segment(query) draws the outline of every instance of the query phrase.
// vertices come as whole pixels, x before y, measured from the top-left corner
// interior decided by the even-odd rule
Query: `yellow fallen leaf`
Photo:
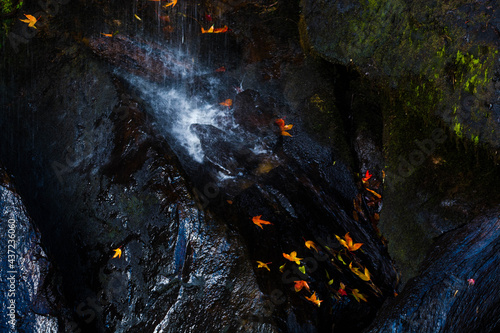
[[[310,301],[317,305],[319,307],[321,302],[323,302],[323,300],[321,300],[317,299],[315,292],[314,291],[313,295],[310,296],[312,297],[308,297],[306,296],[305,298]]]
[[[23,14],[25,15],[27,19],[20,19],[20,21],[30,24],[28,26],[32,28],[37,29],[35,26],[37,20],[34,16],[27,14]]]
[[[349,235],[349,232],[344,235],[345,240],[336,235],[335,236],[339,242],[339,243],[345,247],[350,251],[355,251],[359,249],[363,244],[364,243],[356,243],[354,244],[352,239]]]
[[[300,265],[300,260],[304,259],[302,258],[297,258],[297,253],[296,251],[292,251],[289,255],[285,253],[283,253],[284,258],[288,259],[290,261],[294,262],[298,265]]]
[[[142,19],[136,14],[134,14],[134,17],[140,21],[142,21]]]
[[[122,251],[120,246],[119,248],[112,250],[116,252],[115,253],[113,257],[111,258],[117,258],[115,257],[121,258]]]
[[[168,3],[163,6],[164,8],[168,8],[170,6],[174,7],[177,3],[177,0],[172,0],[172,1]]]
[[[201,29],[202,33],[213,33],[214,31],[214,25],[213,25],[207,30],[205,30],[202,26]]]
[[[318,250],[314,242],[309,240],[310,241],[307,241],[305,242],[305,246],[309,249],[313,248],[317,253],[318,251]]]
[[[367,302],[367,300],[364,295],[360,293],[358,289],[353,289],[352,292],[352,294],[357,301],[359,302],[360,299],[364,301],[365,302]]]
[[[349,265],[349,267],[354,274],[355,274],[363,280],[366,281],[370,281],[371,278],[368,270],[365,266],[364,270],[364,273],[359,270],[360,269],[356,267],[352,267],[352,261]]]
[[[255,261],[258,263],[258,267],[256,268],[266,268],[269,272],[270,270],[271,269],[267,266],[273,262],[271,262],[265,263],[261,261]]]

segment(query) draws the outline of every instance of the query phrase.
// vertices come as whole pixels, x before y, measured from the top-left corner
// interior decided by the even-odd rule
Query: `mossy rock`
[[[418,274],[419,265],[436,237],[471,220],[483,210],[500,203],[499,191],[491,184],[498,183],[498,172],[500,141],[500,67],[498,23],[500,19],[499,5],[494,1],[470,4],[466,1],[435,2],[423,0],[410,3],[398,0],[370,1],[349,1],[301,0],[302,11],[299,29],[303,49],[314,58],[319,58],[357,70],[361,77],[350,85],[357,85],[356,90],[379,99],[375,102],[382,109],[383,127],[382,133],[387,174],[384,195],[384,205],[379,226],[383,234],[389,241],[389,251],[403,274],[403,282]]]
[[[487,1],[480,4],[470,4],[465,1],[451,1],[444,3],[423,0],[410,3],[397,0],[374,1],[364,0],[352,2],[343,1],[334,3],[324,0],[302,1],[303,14],[299,26],[303,48],[332,62],[356,67],[361,74],[385,88],[394,88],[396,94],[425,121],[434,121],[435,115],[460,137],[476,144],[484,144],[496,153],[500,147],[500,125],[498,119],[500,112],[500,92],[497,81],[500,75],[498,22],[500,17],[496,1]],[[403,116],[407,110],[400,110],[399,115]]]

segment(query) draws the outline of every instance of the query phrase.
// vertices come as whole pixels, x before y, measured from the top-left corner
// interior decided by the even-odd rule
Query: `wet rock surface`
[[[409,282],[398,297],[384,305],[374,323],[366,332],[496,332],[500,326],[498,304],[499,285],[493,276],[498,276],[499,241],[500,217],[498,210],[486,212],[465,226],[439,237],[423,263],[419,276]]]
[[[11,179],[4,168],[0,164],[0,215],[2,238],[2,263],[0,267],[0,273],[2,277],[0,287],[1,291],[2,317],[0,324],[0,329],[4,332],[60,332],[71,323],[72,314],[60,292],[60,275],[47,255],[43,248],[40,233],[29,216],[22,199],[17,192]]]
[[[182,67],[185,72],[189,72],[191,66],[188,64],[182,64],[166,51],[166,49],[154,44],[139,40],[134,40],[121,35],[113,37],[108,37],[92,38],[89,42],[89,47],[99,56],[105,58],[116,67],[137,75],[143,75],[157,82],[162,82],[165,80],[182,74],[178,69]],[[175,62],[175,66],[171,63]]]
[[[459,136],[472,142],[484,144],[498,153],[500,141],[499,99],[500,91],[498,86],[500,37],[498,27],[499,16],[498,3],[494,1],[471,3],[460,1],[452,1],[446,4],[426,1],[417,4],[394,0],[378,2],[362,1],[333,3],[328,1],[314,0],[300,3],[303,9],[301,35],[303,43],[315,53],[333,62],[356,67],[360,74],[398,92],[411,109],[422,118],[437,117]]]

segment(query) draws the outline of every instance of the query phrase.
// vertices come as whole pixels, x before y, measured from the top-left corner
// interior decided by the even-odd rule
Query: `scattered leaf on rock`
[[[352,292],[352,294],[357,301],[360,302],[360,299],[364,301],[365,302],[367,302],[367,300],[364,295],[360,293],[358,289],[353,289]]]
[[[201,28],[201,32],[204,33],[224,33],[228,31],[228,29],[227,25],[221,28],[214,28],[214,25],[213,25],[207,30],[205,30],[202,26]]]
[[[310,241],[307,241],[305,242],[305,246],[309,249],[313,248],[317,253],[318,251],[318,250],[314,242],[309,240]]]
[[[270,270],[271,269],[267,266],[273,262],[271,262],[265,263],[261,261],[256,261],[258,264],[258,268],[266,268],[269,272]]]
[[[302,258],[297,258],[297,252],[295,251],[293,251],[289,254],[283,253],[284,258],[288,259],[290,261],[294,262],[298,265],[300,265],[300,260],[304,259]]]
[[[218,103],[223,106],[231,107],[233,102],[232,103],[232,99],[226,99],[224,102]]]
[[[367,170],[365,174],[365,177],[362,178],[362,182],[364,183],[368,181],[373,175],[369,173],[369,170]]]
[[[352,261],[349,265],[349,267],[353,273],[357,275],[359,277],[364,281],[370,281],[371,278],[368,270],[365,266],[364,271],[364,273],[359,270],[359,268],[355,267],[352,266]]]
[[[312,297],[308,297],[306,296],[305,298],[315,304],[319,307],[321,302],[323,302],[323,300],[321,300],[317,299],[315,292],[314,291],[313,295],[310,296]]]
[[[119,248],[112,250],[116,252],[115,253],[113,257],[111,258],[117,258],[115,257],[121,258],[121,256],[122,252],[121,247]]]
[[[349,232],[344,235],[345,240],[336,235],[335,236],[340,243],[342,245],[352,252],[357,250],[364,244],[362,243],[356,243],[354,244],[352,239],[349,235]]]
[[[346,286],[341,282],[340,283],[340,287],[339,285],[338,293],[342,296],[347,296],[347,292],[345,290]]]
[[[19,20],[25,23],[28,23],[28,26],[32,28],[37,29],[35,26],[37,19],[33,16],[28,14],[24,14],[27,19],[21,19]]]
[[[252,218],[253,223],[260,227],[262,229],[263,229],[262,225],[272,225],[272,223],[268,221],[262,220],[261,219],[262,215],[260,215]]]
[[[177,3],[177,0],[172,0],[172,1],[168,3],[163,6],[164,8],[168,8],[170,6],[174,7]]]
[[[302,280],[297,280],[299,281],[294,281],[295,285],[294,288],[296,293],[300,291],[304,288],[305,288],[310,291],[310,288],[306,281]]]
[[[275,123],[279,126],[281,133],[281,135],[286,136],[291,136],[287,131],[292,129],[293,127],[293,125],[289,124],[290,125],[285,125],[285,121],[281,118],[280,118],[276,120],[275,119]]]

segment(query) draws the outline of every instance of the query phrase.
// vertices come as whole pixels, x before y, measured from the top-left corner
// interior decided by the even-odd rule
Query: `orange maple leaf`
[[[267,225],[272,225],[272,223],[268,221],[262,220],[261,219],[262,214],[258,216],[254,216],[252,219],[253,223],[260,227],[262,229],[263,229],[262,224]]]
[[[168,8],[170,6],[174,7],[177,3],[177,0],[172,0],[172,1],[168,3],[163,6],[164,8]]]
[[[318,250],[314,242],[309,240],[310,241],[307,241],[305,242],[305,246],[309,249],[313,248],[317,253],[318,251]]]
[[[354,244],[352,239],[349,235],[349,232],[345,234],[345,240],[336,235],[335,236],[340,243],[342,245],[348,249],[350,251],[355,251],[359,249],[363,244],[364,243],[356,243]]]
[[[214,25],[213,25],[207,30],[205,30],[202,26],[201,29],[202,33],[224,33],[228,31],[228,29],[227,25],[226,25],[221,28],[214,28]]]
[[[293,125],[289,124],[290,125],[285,125],[285,121],[282,119],[280,118],[275,121],[275,123],[279,126],[281,133],[281,135],[286,136],[292,136],[287,132],[285,131],[290,130],[293,128]]]
[[[298,292],[304,288],[305,288],[309,291],[310,291],[310,287],[309,287],[307,282],[303,280],[298,280],[300,281],[294,281],[295,285],[294,288],[296,293],[297,292]]]
[[[37,20],[34,16],[27,14],[23,14],[25,15],[27,19],[20,19],[20,21],[30,24],[28,26],[32,28],[37,29],[35,26]]]
[[[214,31],[214,25],[213,25],[207,30],[205,30],[202,26],[201,28],[201,32],[204,33],[213,33]]]
[[[106,37],[113,37],[113,34],[110,34],[102,33],[100,34]]]
[[[111,258],[117,258],[115,257],[121,258],[122,251],[120,246],[119,248],[112,250],[116,252],[115,253],[113,257]]]
[[[321,300],[317,299],[315,292],[314,291],[313,295],[310,296],[312,297],[308,297],[306,296],[305,298],[310,301],[317,305],[319,307],[321,302],[323,302],[323,300]]]
[[[213,32],[214,33],[224,33],[228,31],[228,28],[226,24],[225,26],[224,26],[221,28],[215,28]]]
[[[266,268],[269,272],[270,270],[271,269],[267,266],[273,262],[271,262],[265,263],[261,261],[255,261],[258,263],[258,267],[256,268]]]
[[[224,102],[218,103],[223,106],[227,106],[228,108],[231,107],[233,102],[232,103],[232,99],[226,99]]]
[[[285,253],[283,253],[283,257],[289,260],[290,261],[294,262],[298,265],[300,265],[300,260],[304,259],[302,258],[297,258],[297,253],[296,251],[292,251],[289,255]]]

